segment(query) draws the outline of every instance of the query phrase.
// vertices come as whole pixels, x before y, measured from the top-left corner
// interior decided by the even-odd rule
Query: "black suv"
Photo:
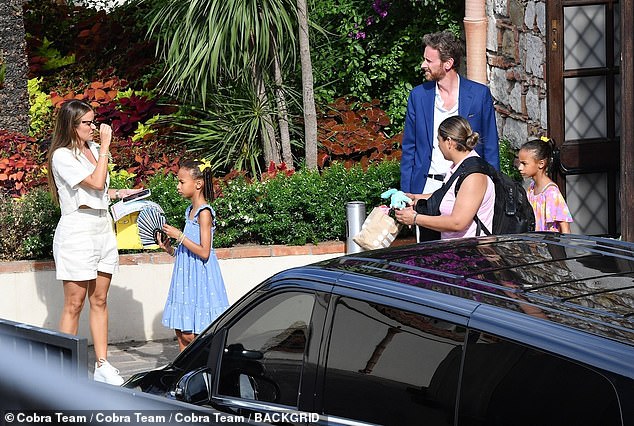
[[[634,245],[615,240],[548,233],[529,234],[431,242],[349,255],[282,272],[265,281],[229,309],[168,366],[134,376],[123,385],[267,423],[302,424],[467,425],[634,425]]]

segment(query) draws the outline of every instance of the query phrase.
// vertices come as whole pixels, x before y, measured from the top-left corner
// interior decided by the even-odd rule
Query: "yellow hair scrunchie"
[[[201,173],[205,171],[208,168],[212,168],[210,160],[202,159],[200,160],[196,160],[202,163],[198,165],[198,167]]]

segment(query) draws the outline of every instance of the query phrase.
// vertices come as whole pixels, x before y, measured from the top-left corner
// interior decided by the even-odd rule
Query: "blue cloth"
[[[215,229],[215,220],[212,225],[211,236],[211,249],[209,258],[205,261],[190,251],[182,244],[178,246],[168,295],[161,323],[168,328],[199,334],[221,314],[228,308],[229,304],[224,283],[217,258],[213,246],[213,236]],[[195,243],[200,244],[200,227],[198,221],[198,216],[203,209],[209,209],[214,219],[215,213],[212,207],[206,204],[196,211],[193,220],[188,219],[193,206],[188,207],[185,214],[186,223],[183,231],[184,235]]]
[[[401,173],[401,190],[407,193],[422,193],[425,185],[431,162],[433,145],[434,123],[435,81],[430,81],[417,86],[411,91],[408,101],[404,131],[402,142]],[[461,76],[460,81],[458,108],[458,114],[468,120],[474,132],[479,133],[479,142],[475,149],[477,153],[499,171],[499,157],[498,134],[492,96],[487,86],[467,79]]]
[[[408,198],[403,192],[392,188],[386,191],[381,194],[381,198],[384,199],[390,198],[390,208],[394,208],[401,209],[405,208],[406,206],[412,203],[412,199]]]

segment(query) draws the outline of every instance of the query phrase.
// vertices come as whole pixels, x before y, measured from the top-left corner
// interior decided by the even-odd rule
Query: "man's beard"
[[[445,77],[447,73],[442,69],[441,69],[437,72],[433,72],[431,69],[427,68],[424,72],[425,77],[426,81],[437,81],[441,80]]]

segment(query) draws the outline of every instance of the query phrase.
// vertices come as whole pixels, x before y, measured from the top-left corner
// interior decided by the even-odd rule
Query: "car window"
[[[448,425],[453,423],[458,376],[465,333],[464,328],[451,323],[385,306],[342,297],[337,301],[328,352],[324,397],[324,412],[329,415],[384,425],[422,424],[427,425]]]
[[[517,426],[530,425],[621,425],[618,399],[611,383],[601,374],[587,367],[551,354],[485,334],[474,334],[467,345],[459,406],[459,424],[478,426],[513,425]]]
[[[296,407],[303,364],[303,359],[309,336],[309,328],[315,297],[312,293],[288,292],[275,295],[263,301],[249,311],[229,328],[221,361],[218,391],[222,395],[275,403]]]

